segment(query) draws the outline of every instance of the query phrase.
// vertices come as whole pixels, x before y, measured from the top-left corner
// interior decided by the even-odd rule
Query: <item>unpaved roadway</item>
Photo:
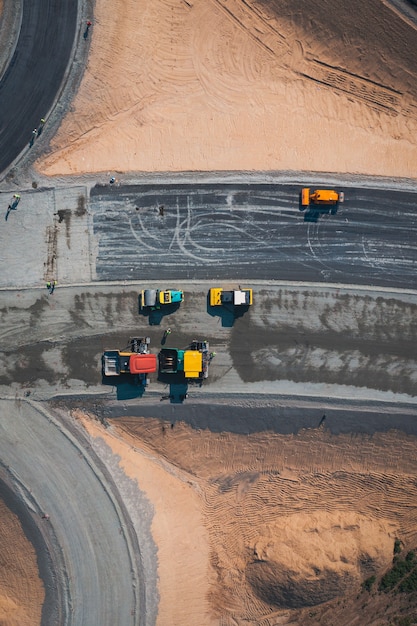
[[[208,340],[216,355],[210,367],[210,375],[203,387],[189,387],[194,395],[221,393],[278,393],[315,396],[413,401],[417,390],[415,346],[417,340],[415,322],[417,304],[414,292],[385,293],[381,290],[362,290],[339,286],[299,286],[254,284],[254,305],[240,317],[234,317],[231,311],[216,309],[207,305],[208,282],[195,284],[188,280],[177,285],[185,290],[185,300],[178,310],[167,315],[144,315],[139,312],[138,297],[141,288],[150,283],[131,284],[127,287],[100,284],[77,287],[57,287],[51,296],[46,289],[2,292],[2,338],[0,368],[0,388],[5,394],[30,392],[32,398],[45,399],[61,394],[97,393],[120,398],[139,397],[142,388],[114,378],[102,385],[101,358],[104,349],[125,349],[131,336],[150,336],[152,351],[158,352],[161,347],[165,328],[170,327],[172,331],[166,342],[167,347],[185,347],[195,338]],[[149,392],[159,396],[167,394],[167,387],[153,375]]]
[[[6,472],[9,482],[27,505],[27,514],[40,529],[51,556],[53,587],[46,585],[46,604],[48,610],[44,610],[43,623],[104,625],[102,624],[144,624],[145,608],[144,596],[140,598],[141,588],[139,581],[141,564],[138,550],[123,508],[114,494],[106,471],[102,469],[93,454],[74,437],[57,421],[42,409],[27,402],[1,400],[0,417],[0,452],[3,468],[2,475]],[[42,554],[46,547],[38,544],[34,546]],[[45,513],[50,519],[42,518]]]

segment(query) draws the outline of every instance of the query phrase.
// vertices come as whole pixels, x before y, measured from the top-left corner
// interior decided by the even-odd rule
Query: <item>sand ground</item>
[[[152,530],[157,545],[160,602],[158,626],[231,625],[242,624],[273,626],[280,624],[351,624],[358,608],[349,608],[349,602],[360,593],[362,580],[390,566],[394,542],[399,537],[406,547],[417,544],[417,509],[410,505],[417,495],[414,477],[416,469],[415,437],[393,432],[365,436],[333,435],[323,427],[289,436],[268,432],[244,435],[196,430],[179,421],[172,425],[158,419],[124,418],[103,426],[95,418],[76,411],[75,415],[86,427],[92,440],[104,440],[114,453],[127,476],[136,480],[154,507]],[[371,624],[375,619],[395,614],[395,606],[381,613],[373,606],[363,610],[363,624]]]
[[[0,625],[5,626],[32,626],[40,623],[41,619],[42,606],[45,594],[43,584],[39,577],[36,554],[32,545],[25,535],[17,516],[0,499]]]
[[[50,153],[39,161],[38,169],[48,175],[83,174],[92,172],[258,170],[296,170],[353,173],[415,178],[417,174],[417,72],[415,64],[417,33],[412,23],[382,0],[325,1],[318,4],[312,0],[252,0],[244,4],[236,0],[156,0],[151,3],[140,0],[97,0],[87,68],[80,88],[52,143]]]

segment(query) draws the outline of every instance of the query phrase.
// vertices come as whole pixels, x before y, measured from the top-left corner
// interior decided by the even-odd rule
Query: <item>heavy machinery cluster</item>
[[[201,384],[208,377],[209,365],[215,353],[209,351],[209,344],[207,340],[193,339],[188,346],[181,348],[163,347],[157,356],[151,353],[149,348],[150,342],[150,337],[137,337],[130,339],[128,346],[122,350],[114,349],[106,350],[102,356],[102,374],[105,379],[124,376],[140,385],[146,387],[148,383],[148,375],[159,371],[159,377],[166,381],[171,379],[177,383],[184,382],[197,382]],[[179,306],[184,300],[184,292],[180,290],[164,289],[147,289],[141,291],[139,297],[139,310],[143,313],[163,309],[172,311],[172,305]],[[230,309],[243,311],[253,304],[253,292],[251,288],[240,289],[233,290],[225,290],[221,288],[210,288],[208,296],[209,307],[223,307]],[[170,329],[164,333],[163,343],[170,333]]]
[[[184,348],[162,347],[157,356],[149,351],[150,337],[136,337],[131,339],[127,348],[120,350],[114,349],[105,351],[102,357],[102,372],[104,378],[125,376],[146,388],[148,381],[148,375],[158,371],[159,379],[164,381],[171,380],[177,383],[202,382],[208,378],[209,366],[214,354],[209,352],[209,344],[207,340],[194,339]],[[153,289],[142,289],[139,295],[139,312],[144,315],[154,316],[155,312],[172,313],[184,302],[184,291],[176,289]],[[236,289],[229,290],[219,287],[214,287],[209,290],[207,301],[208,306],[216,309],[221,307],[237,317],[253,304],[253,289],[240,287]],[[303,210],[311,205],[313,213],[323,211],[335,214],[340,203],[344,203],[344,192],[330,189],[318,189],[313,191],[308,187],[304,187],[299,194],[299,208]],[[164,334],[162,342],[164,344],[170,332],[170,328]]]

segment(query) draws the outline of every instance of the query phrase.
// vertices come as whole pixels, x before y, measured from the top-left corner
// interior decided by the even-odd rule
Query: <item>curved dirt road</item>
[[[60,625],[112,626],[116,624],[137,625],[144,623],[145,606],[139,610],[138,567],[124,519],[105,478],[90,455],[82,449],[81,445],[52,418],[27,401],[2,400],[0,404],[0,456],[15,484],[17,494],[29,493],[28,514],[33,516],[44,533],[48,544],[58,543],[59,547],[52,559],[57,567],[57,559],[65,564],[54,572],[63,605],[47,612],[63,615]],[[54,593],[47,589],[46,603],[57,603]],[[49,521],[41,518],[45,511],[50,516]]]

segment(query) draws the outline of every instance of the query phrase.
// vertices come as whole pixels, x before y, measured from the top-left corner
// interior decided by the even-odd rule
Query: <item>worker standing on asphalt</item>
[[[8,218],[11,210],[16,210],[18,205],[20,201],[20,195],[18,194],[14,194],[13,197],[12,201],[8,206],[7,212],[6,213],[5,220],[7,221]]]
[[[56,280],[54,281],[50,281],[46,282],[46,287],[48,290],[50,295],[52,295],[54,292],[56,284],[57,286],[57,282]]]
[[[44,125],[46,120],[43,118],[41,118],[39,126],[37,132],[37,136],[38,138],[41,134],[43,130]]]

